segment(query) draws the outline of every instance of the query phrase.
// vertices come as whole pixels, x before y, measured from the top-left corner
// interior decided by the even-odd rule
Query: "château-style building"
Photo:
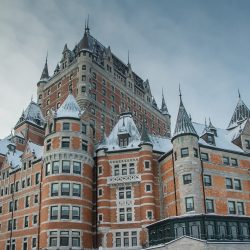
[[[130,62],[125,64],[112,53],[110,47],[105,47],[91,35],[87,24],[82,38],[72,51],[65,45],[62,53],[62,57],[52,76],[49,76],[47,59],[40,79],[37,84],[37,102],[31,101],[18,120],[12,133],[0,141],[0,248],[6,250],[51,249],[141,249],[153,246],[157,249],[179,249],[182,244],[193,244],[193,249],[211,249],[208,247],[223,247],[229,243],[238,248],[249,247],[250,235],[250,111],[240,96],[229,125],[226,129],[216,128],[209,118],[208,123],[200,124],[193,122],[187,114],[180,93],[180,105],[174,132],[171,134],[171,119],[163,94],[161,108],[158,108],[150,89],[149,81],[141,79],[132,69]]]

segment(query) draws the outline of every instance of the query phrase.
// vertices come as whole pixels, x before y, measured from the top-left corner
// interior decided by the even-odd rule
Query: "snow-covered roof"
[[[6,159],[8,163],[12,169],[16,169],[20,167],[21,167],[22,164],[21,157],[23,153],[23,152],[16,150],[14,151],[9,151],[6,155]]]
[[[228,130],[224,129],[216,128],[217,134],[217,136],[214,136],[215,141],[215,145],[209,144],[205,142],[202,138],[199,138],[199,143],[202,145],[208,146],[210,147],[222,149],[232,151],[239,152],[243,153],[244,151],[239,147],[233,143],[232,142],[232,141],[239,132],[240,130],[240,126],[239,126],[232,130]],[[199,137],[202,135],[206,125],[193,122],[193,125],[199,136]]]
[[[38,126],[43,128],[44,126],[44,118],[41,110],[38,104],[32,101],[31,101],[28,106],[22,114],[17,124],[17,125],[22,122],[24,121],[28,121]]]
[[[36,156],[37,159],[41,159],[43,155],[43,149],[44,147],[40,145],[34,143],[30,141],[28,141],[27,145],[27,149]]]
[[[172,151],[173,146],[171,142],[171,139],[166,137],[163,137],[155,135],[149,135],[150,141],[152,142],[153,146],[153,150],[156,151],[165,153],[170,151],[171,149]]]
[[[15,144],[11,142],[11,137],[10,135],[6,137],[5,138],[0,140],[0,154],[5,155],[6,155],[9,150],[8,147],[8,145],[13,144],[11,145],[15,145]]]
[[[83,112],[79,106],[76,100],[72,94],[69,94],[68,96],[58,110],[57,109],[56,116],[58,118],[75,118],[80,119],[81,116]]]

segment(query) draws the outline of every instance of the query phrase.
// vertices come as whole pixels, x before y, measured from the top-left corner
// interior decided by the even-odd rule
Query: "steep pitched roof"
[[[89,41],[88,34],[85,29],[84,35],[79,44],[79,51],[84,50],[90,50],[90,46]]]
[[[241,96],[239,93],[239,99],[235,109],[232,117],[227,129],[232,129],[236,127],[237,125],[242,123],[245,119],[250,118],[250,111],[241,98]]]
[[[163,93],[162,91],[162,102],[161,111],[163,115],[169,115],[169,114],[165,100]]]
[[[43,128],[44,126],[44,119],[40,106],[36,103],[31,100],[31,101],[28,106],[22,114],[17,123],[16,126],[21,123],[25,121],[31,122],[32,123],[38,126]]]
[[[40,80],[48,80],[49,78],[48,67],[47,62],[47,58],[46,56],[46,61],[44,66]]]
[[[76,101],[76,100],[72,94],[69,94],[68,96],[60,107],[57,111],[56,114],[56,118],[75,118],[80,119],[80,117],[82,114],[82,113],[81,109]]]
[[[180,104],[178,113],[177,118],[176,124],[174,132],[173,137],[172,139],[177,136],[181,134],[187,134],[185,133],[192,134],[197,135],[197,134],[191,121],[190,117],[189,117],[183,104],[181,94],[180,95]]]

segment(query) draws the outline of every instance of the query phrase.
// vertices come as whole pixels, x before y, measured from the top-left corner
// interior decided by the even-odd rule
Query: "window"
[[[186,199],[185,197],[186,211],[187,212],[189,212],[194,210],[194,198],[192,197],[187,197]]]
[[[229,189],[233,189],[233,183],[231,178],[226,178],[226,188]]]
[[[50,215],[50,219],[53,220],[57,220],[58,218],[58,214],[59,210],[58,212],[58,206],[51,206]]]
[[[206,153],[201,153],[200,156],[201,154],[201,159],[204,161],[208,161],[209,159],[208,154]]]
[[[241,183],[242,182],[238,179],[234,179],[234,189],[237,190],[242,190]]]
[[[33,224],[37,224],[37,217],[38,219],[37,215],[34,215],[33,218]]]
[[[52,174],[59,174],[59,161],[53,161],[52,166]]]
[[[80,207],[76,206],[73,206],[72,209],[72,219],[75,220],[80,220]]]
[[[62,173],[70,173],[70,161],[62,161]]]
[[[82,75],[82,81],[86,81],[86,75]]]
[[[98,175],[102,175],[103,171],[103,170],[102,166],[98,166]]]
[[[229,214],[236,214],[236,209],[235,202],[233,201],[228,201],[228,208]]]
[[[181,157],[187,157],[189,155],[189,151],[188,148],[182,148],[181,151]]]
[[[152,192],[152,185],[150,184],[146,184],[145,189],[146,192]]]
[[[46,151],[49,151],[51,148],[51,139],[48,139],[46,145]]]
[[[35,176],[35,183],[36,185],[39,184],[40,180],[40,173],[36,173]]]
[[[148,212],[147,210],[147,218],[148,220],[152,220],[153,218],[153,213],[150,209]]]
[[[46,176],[50,175],[51,171],[51,165],[52,164],[48,163],[46,165],[46,173],[45,174]]]
[[[88,142],[86,140],[82,140],[82,149],[83,151],[87,151],[87,146]]]
[[[244,206],[243,202],[237,202],[237,210],[239,215],[244,215],[245,214],[244,211]]]
[[[8,220],[8,231],[11,231],[12,229],[12,220]]]
[[[227,157],[223,156],[223,164],[225,165],[229,165],[229,157]]]
[[[184,175],[183,176],[183,182],[184,186],[185,184],[189,184],[192,183],[192,175],[190,174],[186,174]]]
[[[104,189],[100,188],[98,190],[98,196],[102,196],[103,194],[103,190]]]
[[[70,129],[70,123],[66,122],[64,122],[63,125],[63,131],[69,131]]]
[[[209,213],[214,213],[214,201],[211,199],[206,199],[206,212]]]
[[[32,238],[32,248],[36,248],[37,244],[37,239],[36,238]]]
[[[72,196],[76,197],[80,197],[81,195],[81,185],[79,184],[73,184],[72,192]]]
[[[131,199],[131,186],[127,186],[125,187],[119,187],[118,191],[118,195],[119,199]]]
[[[61,206],[61,219],[69,219],[69,213],[70,209],[69,211],[69,206],[63,206],[65,205]]]
[[[86,134],[86,125],[84,124],[82,124],[82,128],[81,132],[84,134]]]
[[[102,222],[103,220],[103,214],[98,214],[98,222]]]
[[[61,231],[60,234],[60,246],[68,246],[69,244],[69,232],[67,231]]]
[[[70,137],[62,137],[61,147],[64,148],[69,148],[70,144]]]
[[[231,158],[231,165],[234,166],[238,166],[238,162],[237,159],[233,158]]]
[[[247,150],[248,149],[250,149],[250,140],[245,140]]]
[[[15,185],[15,191],[18,192],[19,190],[19,181],[17,181]]]
[[[29,226],[28,223],[29,225],[29,220],[28,216],[25,216],[24,219],[24,226],[25,228]]]
[[[128,207],[124,208],[119,208],[119,221],[121,222],[128,221],[132,221],[132,209],[131,207]]]
[[[69,196],[70,194],[70,184],[68,183],[61,183],[61,195],[64,196]]]
[[[57,183],[53,183],[51,186],[51,196],[58,196],[59,194],[59,184]]]
[[[214,136],[209,134],[207,136],[207,140],[208,144],[214,144]]]
[[[197,157],[198,159],[198,149],[197,148],[193,148],[194,152],[194,157]]]
[[[73,231],[72,234],[72,246],[75,247],[80,247],[80,232],[77,231]]]
[[[35,194],[34,199],[34,203],[38,203],[38,196],[39,198],[38,194]]]
[[[131,231],[129,232],[116,232],[115,235],[114,247],[118,247],[124,249],[128,247],[132,247],[137,246],[137,232],[135,231]]]
[[[144,168],[145,170],[149,170],[150,168],[150,161],[144,161]]]
[[[30,206],[30,198],[31,197],[27,196],[25,198],[25,206],[26,208]]]
[[[81,163],[79,162],[75,162],[74,160],[73,165],[73,173],[76,174],[81,174]]]
[[[212,186],[212,182],[211,177],[210,175],[204,175],[204,185],[207,186]]]
[[[51,231],[50,233],[50,237],[49,244],[51,247],[56,246],[57,246],[57,231]]]
[[[61,92],[58,92],[57,97],[58,98],[60,98],[61,94]]]
[[[27,179],[27,186],[28,188],[31,184],[31,180],[29,176]]]

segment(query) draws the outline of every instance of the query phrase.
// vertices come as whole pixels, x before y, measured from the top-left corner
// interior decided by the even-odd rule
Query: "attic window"
[[[245,140],[247,150],[248,149],[250,149],[250,140]]]
[[[119,138],[119,146],[122,147],[127,147],[129,142],[129,138],[127,137],[125,138]]]
[[[207,143],[211,144],[215,144],[214,140],[214,136],[209,134],[208,133],[207,139]]]

